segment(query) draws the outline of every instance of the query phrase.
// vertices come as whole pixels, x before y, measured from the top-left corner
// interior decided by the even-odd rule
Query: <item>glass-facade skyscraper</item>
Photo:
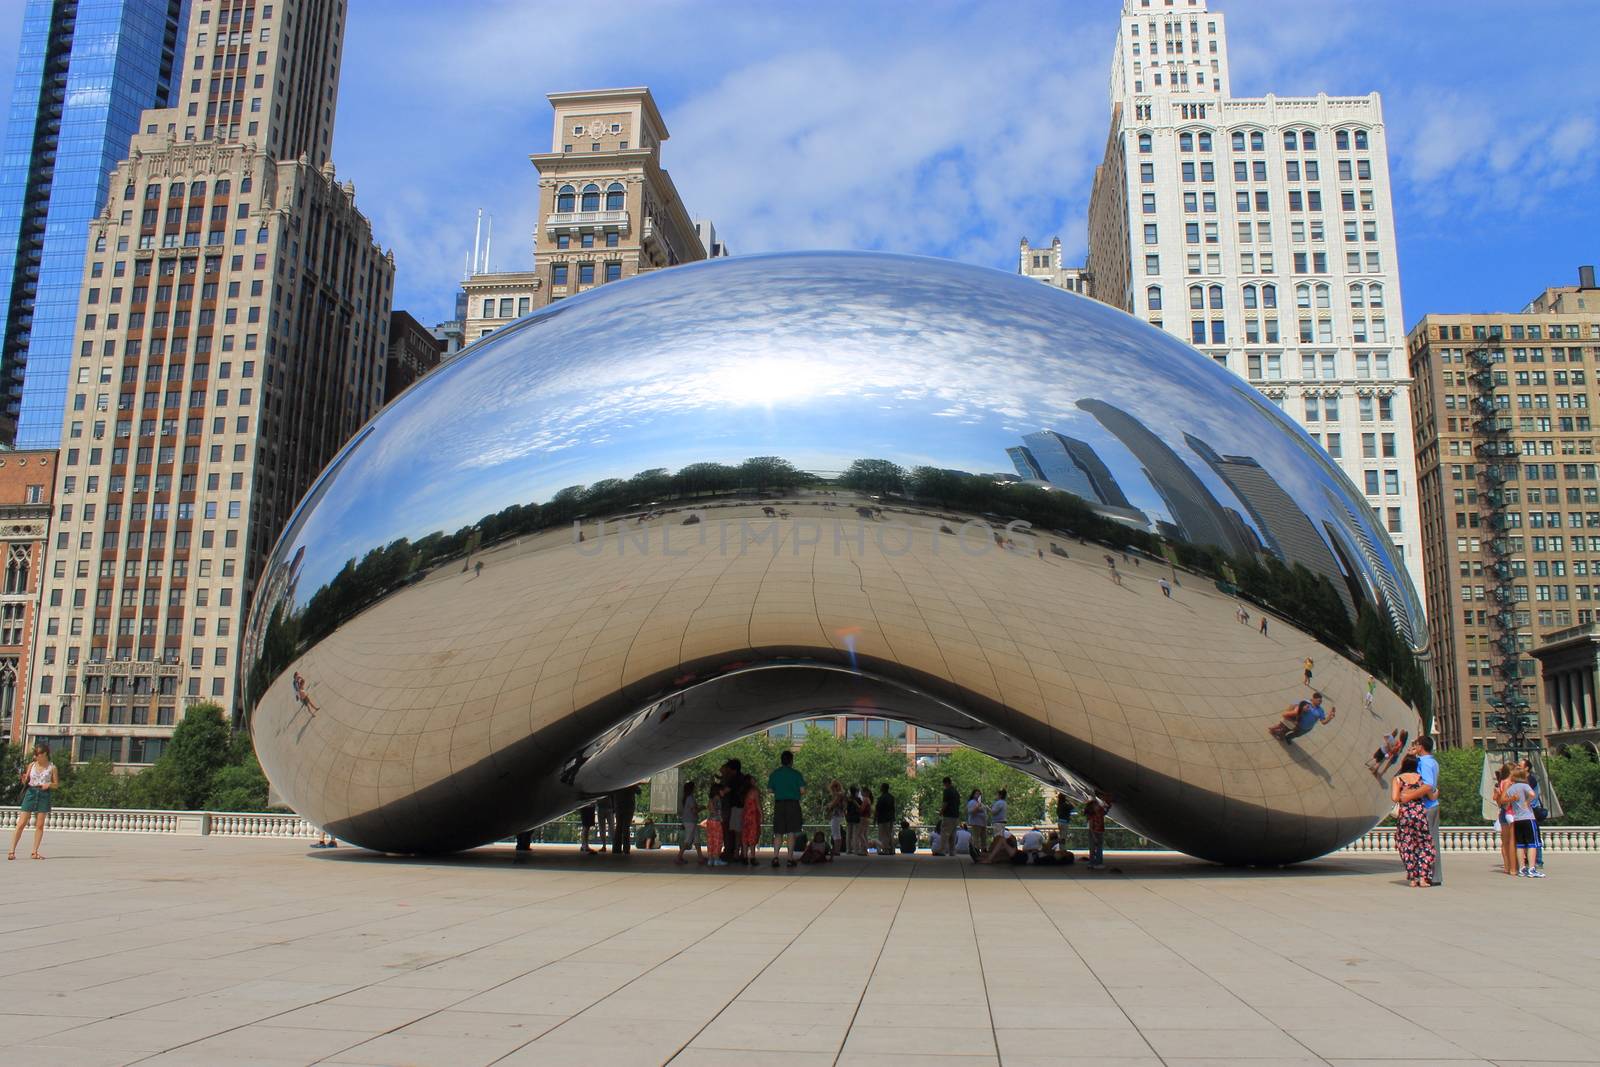
[[[26,0],[9,117],[0,154],[0,293],[6,298],[3,346],[0,350],[0,442],[26,447],[56,447],[60,438],[90,223],[107,203],[109,173],[125,157],[144,108],[168,106],[175,73],[181,77],[179,54],[183,39],[185,0]]]

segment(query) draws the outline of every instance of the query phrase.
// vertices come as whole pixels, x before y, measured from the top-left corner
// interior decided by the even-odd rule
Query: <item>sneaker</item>
[[[1546,875],[1542,869],[1535,868],[1529,870],[1528,876],[1534,878],[1544,878]]]
[[[1519,867],[1516,873],[1516,876],[1521,877],[1526,877],[1528,874],[1528,869],[1525,867]]]

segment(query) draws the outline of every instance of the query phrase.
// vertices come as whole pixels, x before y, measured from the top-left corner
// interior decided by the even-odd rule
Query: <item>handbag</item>
[[[1543,824],[1549,817],[1549,812],[1541,803],[1532,807],[1532,812],[1535,822]]]

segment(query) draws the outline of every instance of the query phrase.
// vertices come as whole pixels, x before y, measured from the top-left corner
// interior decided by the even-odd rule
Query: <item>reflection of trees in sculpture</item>
[[[836,481],[840,486],[871,494],[886,495],[899,495],[905,493],[906,473],[904,469],[891,461],[880,459],[856,459]]]
[[[909,470],[882,458],[858,458],[831,484],[777,456],[750,457],[737,466],[714,462],[694,463],[672,472],[656,467],[626,479],[613,478],[559,489],[547,502],[512,505],[449,534],[437,530],[415,541],[402,538],[349,562],[292,615],[287,604],[273,605],[262,635],[262,650],[246,683],[252,707],[265,687],[301,653],[361,611],[441,564],[512,539],[567,525],[579,519],[598,520],[670,501],[683,506],[722,496],[757,498],[827,483],[884,498],[898,498],[905,506],[982,516],[998,524],[1019,520],[1044,533],[1090,541],[1120,551],[1137,551],[1159,560],[1169,552],[1181,567],[1214,580],[1248,600],[1273,611],[1331,647],[1346,651],[1427,717],[1432,701],[1422,669],[1401,638],[1363,601],[1354,621],[1329,580],[1299,564],[1288,566],[1270,552],[1232,556],[1217,546],[1170,540],[1101,515],[1075,494],[984,475],[923,466]]]

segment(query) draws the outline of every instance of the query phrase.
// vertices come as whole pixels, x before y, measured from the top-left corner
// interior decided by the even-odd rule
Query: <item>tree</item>
[[[215,703],[205,702],[189,706],[173,734],[167,749],[151,770],[164,764],[170,768],[182,807],[191,810],[202,809],[211,792],[213,777],[220,768],[227,765],[232,748],[232,739],[228,725],[224,722],[222,708]]]
[[[828,784],[835,779],[847,789],[855,784],[865,787],[875,799],[881,785],[887,782],[896,801],[896,810],[903,816],[910,816],[915,794],[914,783],[908,773],[904,749],[888,738],[859,736],[840,738],[831,729],[807,724],[803,743],[795,746],[795,766],[806,779],[806,791],[802,799],[803,818],[808,823],[827,823]]]
[[[1040,823],[1045,813],[1045,797],[1041,784],[1029,775],[973,749],[963,747],[955,749],[935,766],[922,769],[915,780],[915,790],[922,822],[931,823],[937,819],[942,797],[942,778],[949,775],[961,797],[964,805],[973,788],[981,788],[986,802],[992,803],[999,789],[1004,788],[1008,793],[1008,822],[1015,824]]]
[[[210,792],[205,803],[205,809],[211,811],[265,811],[268,803],[268,782],[252,752],[245,762],[233,763],[219,769],[212,779]]]
[[[52,803],[68,807],[105,808],[118,808],[126,806],[125,796],[128,777],[117,775],[109,758],[98,758],[83,763],[58,765],[59,784],[53,795]]]
[[[1440,765],[1440,825],[1461,826],[1482,825],[1485,821],[1482,815],[1480,789],[1485,752],[1477,748],[1457,748],[1435,752]]]
[[[906,485],[906,471],[896,463],[881,459],[858,459],[853,461],[843,474],[838,478],[838,483],[845,487],[872,494],[887,495],[902,495]]]
[[[1600,825],[1600,763],[1582,752],[1571,750],[1565,755],[1547,757],[1545,762],[1551,785],[1563,808],[1563,816],[1552,821],[1552,825],[1583,826]]]
[[[13,806],[19,803],[23,790],[21,776],[24,768],[31,758],[31,754],[21,745],[9,743],[0,746],[0,805]]]
[[[165,753],[155,764],[130,778],[126,785],[123,799],[126,807],[138,809],[161,810],[177,810],[185,807],[184,793],[177,772]]]

